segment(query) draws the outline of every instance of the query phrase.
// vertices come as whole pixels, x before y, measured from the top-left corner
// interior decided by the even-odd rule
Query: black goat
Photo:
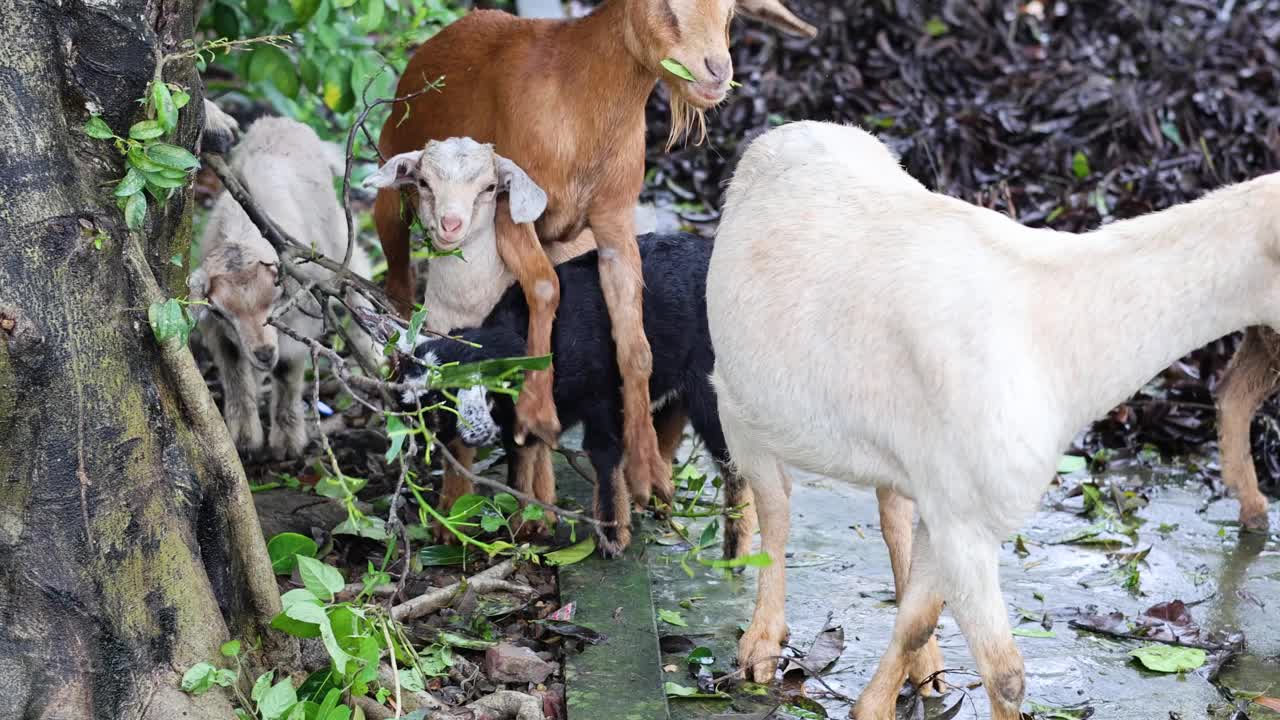
[[[715,394],[709,379],[715,361],[707,324],[705,284],[712,246],[706,239],[687,234],[649,235],[638,238],[644,274],[643,323],[654,356],[649,389],[656,413],[684,412],[716,463],[723,477],[726,509],[749,505],[740,513],[725,513],[724,556],[728,559],[748,554],[755,518],[747,485],[732,471],[720,425]],[[621,378],[616,363],[610,323],[599,276],[597,253],[593,251],[556,267],[562,294],[551,340],[555,367],[554,401],[565,429],[583,423],[583,447],[596,473],[595,516],[605,523],[615,523],[602,529],[601,548],[606,557],[620,553],[630,542],[630,495],[623,474]],[[414,355],[430,364],[465,363],[524,354],[529,315],[523,293],[515,286],[504,295],[480,328],[457,329],[449,333],[480,347],[446,339],[422,340]],[[464,421],[460,429],[453,413],[433,412],[433,423],[441,440],[448,442],[456,433],[469,445],[489,444],[500,436],[509,453],[514,446],[514,404],[508,395],[488,395],[482,386],[459,393],[458,410]],[[413,363],[402,381],[411,382],[425,371]],[[439,399],[427,397],[424,405]],[[404,400],[413,402],[412,392]]]

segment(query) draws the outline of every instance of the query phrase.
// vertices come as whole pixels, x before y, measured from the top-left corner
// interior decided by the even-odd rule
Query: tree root
[[[492,592],[498,590],[508,590],[511,585],[504,580],[514,571],[514,563],[510,559],[491,567],[469,578],[418,596],[392,608],[391,615],[394,620],[401,622],[407,622],[431,613],[448,606],[458,594],[467,587],[471,587],[477,592]]]
[[[194,439],[195,465],[212,473],[219,485],[203,489],[222,495],[231,549],[239,570],[255,636],[262,639],[268,662],[278,667],[289,667],[297,664],[298,646],[295,639],[269,631],[271,619],[282,610],[279,592],[247,479],[230,435],[189,349],[179,341],[172,339],[158,344],[160,358],[176,390]],[[125,263],[133,283],[135,296],[144,308],[166,299],[148,263],[136,235],[130,232],[124,248]]]

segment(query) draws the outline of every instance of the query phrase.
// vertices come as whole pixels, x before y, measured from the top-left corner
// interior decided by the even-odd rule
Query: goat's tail
[[[204,122],[201,138],[201,152],[213,152],[221,154],[227,153],[239,138],[240,130],[238,122],[207,98],[203,100]]]

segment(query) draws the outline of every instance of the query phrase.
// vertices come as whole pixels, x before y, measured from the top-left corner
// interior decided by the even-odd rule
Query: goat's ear
[[[760,21],[793,35],[813,39],[817,34],[817,29],[812,25],[800,19],[779,0],[738,0],[736,9],[744,15]]]
[[[376,171],[368,176],[362,183],[365,188],[392,188],[413,183],[416,177],[415,173],[423,151],[419,150],[399,154],[390,158]]]
[[[535,222],[546,209],[547,201],[546,194],[520,167],[510,160],[499,155],[496,160],[501,189],[508,191],[510,213],[513,221],[519,224]]]

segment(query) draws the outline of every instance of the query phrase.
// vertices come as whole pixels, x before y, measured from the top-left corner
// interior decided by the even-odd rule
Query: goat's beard
[[[687,138],[696,131],[697,138],[693,145],[700,145],[705,141],[707,133],[706,128],[705,111],[693,105],[683,98],[679,92],[670,92],[669,97],[669,103],[671,115],[670,131],[665,150],[669,152],[680,138]]]

